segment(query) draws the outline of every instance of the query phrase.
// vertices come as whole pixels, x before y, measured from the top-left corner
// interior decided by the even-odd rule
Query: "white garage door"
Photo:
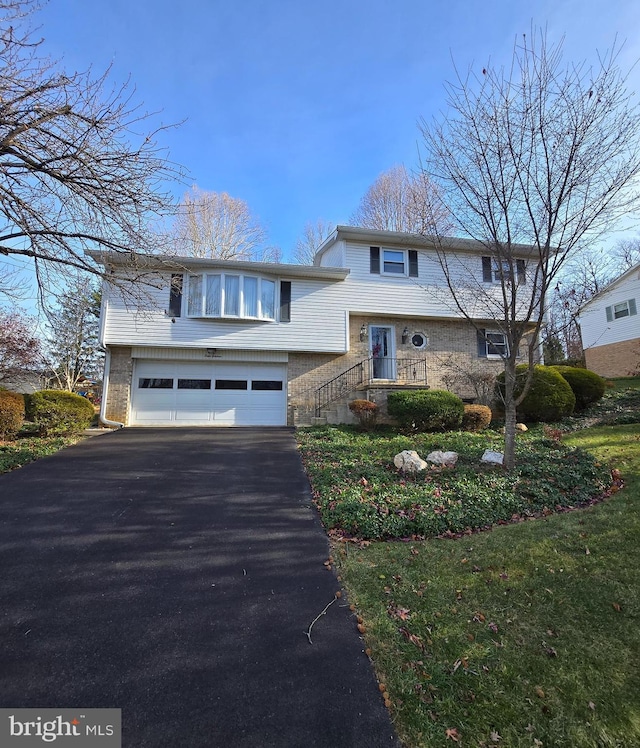
[[[286,425],[286,364],[233,363],[213,362],[202,363],[139,361],[135,364],[132,389],[131,425],[164,425],[245,426],[262,425],[275,426]]]

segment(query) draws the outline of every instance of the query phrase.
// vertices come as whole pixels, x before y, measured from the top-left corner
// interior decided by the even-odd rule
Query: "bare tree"
[[[297,263],[305,265],[313,265],[316,252],[319,247],[329,236],[335,228],[335,225],[323,219],[318,219],[314,222],[309,222],[305,225],[302,236],[297,241],[294,250],[294,258]]]
[[[262,246],[266,239],[266,230],[252,214],[248,205],[244,200],[232,197],[224,192],[220,193],[203,190],[194,185],[183,197],[176,218],[173,230],[176,252],[181,255],[203,258],[216,258],[226,260],[269,260],[273,255],[273,248],[263,250]]]
[[[640,237],[636,236],[635,238],[622,240],[617,243],[613,250],[613,254],[618,262],[618,273],[621,274],[632,267],[640,263]]]
[[[372,229],[420,234],[431,233],[431,223],[435,221],[440,233],[446,234],[450,226],[447,210],[436,186],[424,171],[412,176],[403,165],[397,165],[379,175],[360,201],[359,206],[350,219],[352,225]]]
[[[158,237],[152,230],[153,220],[172,212],[172,201],[163,184],[180,176],[179,170],[170,164],[155,141],[160,129],[148,131],[149,116],[133,103],[129,86],[110,86],[108,78],[109,71],[95,77],[92,72],[67,72],[40,54],[42,40],[33,40],[28,28],[21,31],[35,6],[28,0],[6,0],[0,4],[0,160],[0,256],[30,258],[42,290],[52,272],[75,268],[99,275],[104,272],[84,251],[104,249],[123,253],[148,252],[157,246]]]
[[[48,338],[48,367],[59,388],[72,391],[85,379],[100,379],[104,363],[104,354],[99,343],[99,322],[101,298],[93,276],[77,273],[68,279],[66,289],[57,294],[54,307],[46,311],[50,330]]]
[[[516,409],[529,385],[549,295],[563,266],[570,258],[614,226],[617,221],[638,207],[640,200],[637,185],[640,172],[640,112],[626,88],[626,77],[618,68],[615,50],[600,58],[595,66],[563,64],[561,46],[548,43],[545,34],[534,29],[532,36],[515,43],[510,67],[502,68],[485,67],[479,76],[471,72],[448,86],[449,114],[422,126],[425,174],[438,185],[457,233],[477,241],[493,262],[495,285],[478,283],[475,288],[459,289],[459,269],[447,251],[447,242],[434,228],[434,238],[451,295],[460,314],[478,327],[479,313],[499,326],[507,341],[504,359],[506,431],[504,453],[505,467],[514,466]],[[520,345],[528,352],[529,372],[523,394],[516,396],[516,365]],[[530,247],[525,276],[519,271],[525,246]]]
[[[30,373],[41,366],[41,344],[39,338],[34,335],[37,322],[16,308],[0,308],[0,386],[14,383],[26,374]]]

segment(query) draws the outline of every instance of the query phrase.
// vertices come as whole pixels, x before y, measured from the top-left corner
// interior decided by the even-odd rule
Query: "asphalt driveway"
[[[353,618],[343,598],[313,626],[311,645],[305,633],[339,587],[334,575],[322,566],[328,555],[328,542],[314,511],[292,433],[286,429],[127,429],[95,438],[0,477],[0,707],[121,707],[125,748],[203,747],[280,748],[393,746],[397,743]]]

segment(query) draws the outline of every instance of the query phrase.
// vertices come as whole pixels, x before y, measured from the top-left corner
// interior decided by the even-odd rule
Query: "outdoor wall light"
[[[408,341],[410,333],[408,328],[406,327],[405,327],[402,333],[401,340],[402,340],[402,344],[406,344]]]
[[[367,328],[365,324],[363,324],[360,329],[360,342],[364,342],[367,338]]]

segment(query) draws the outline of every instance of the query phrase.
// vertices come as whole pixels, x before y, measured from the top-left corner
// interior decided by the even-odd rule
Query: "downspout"
[[[124,427],[124,423],[119,422],[108,419],[105,416],[108,391],[110,368],[110,351],[107,347],[105,357],[105,364],[103,380],[102,395],[101,405],[99,419],[100,423],[101,423],[108,427],[120,429]]]

